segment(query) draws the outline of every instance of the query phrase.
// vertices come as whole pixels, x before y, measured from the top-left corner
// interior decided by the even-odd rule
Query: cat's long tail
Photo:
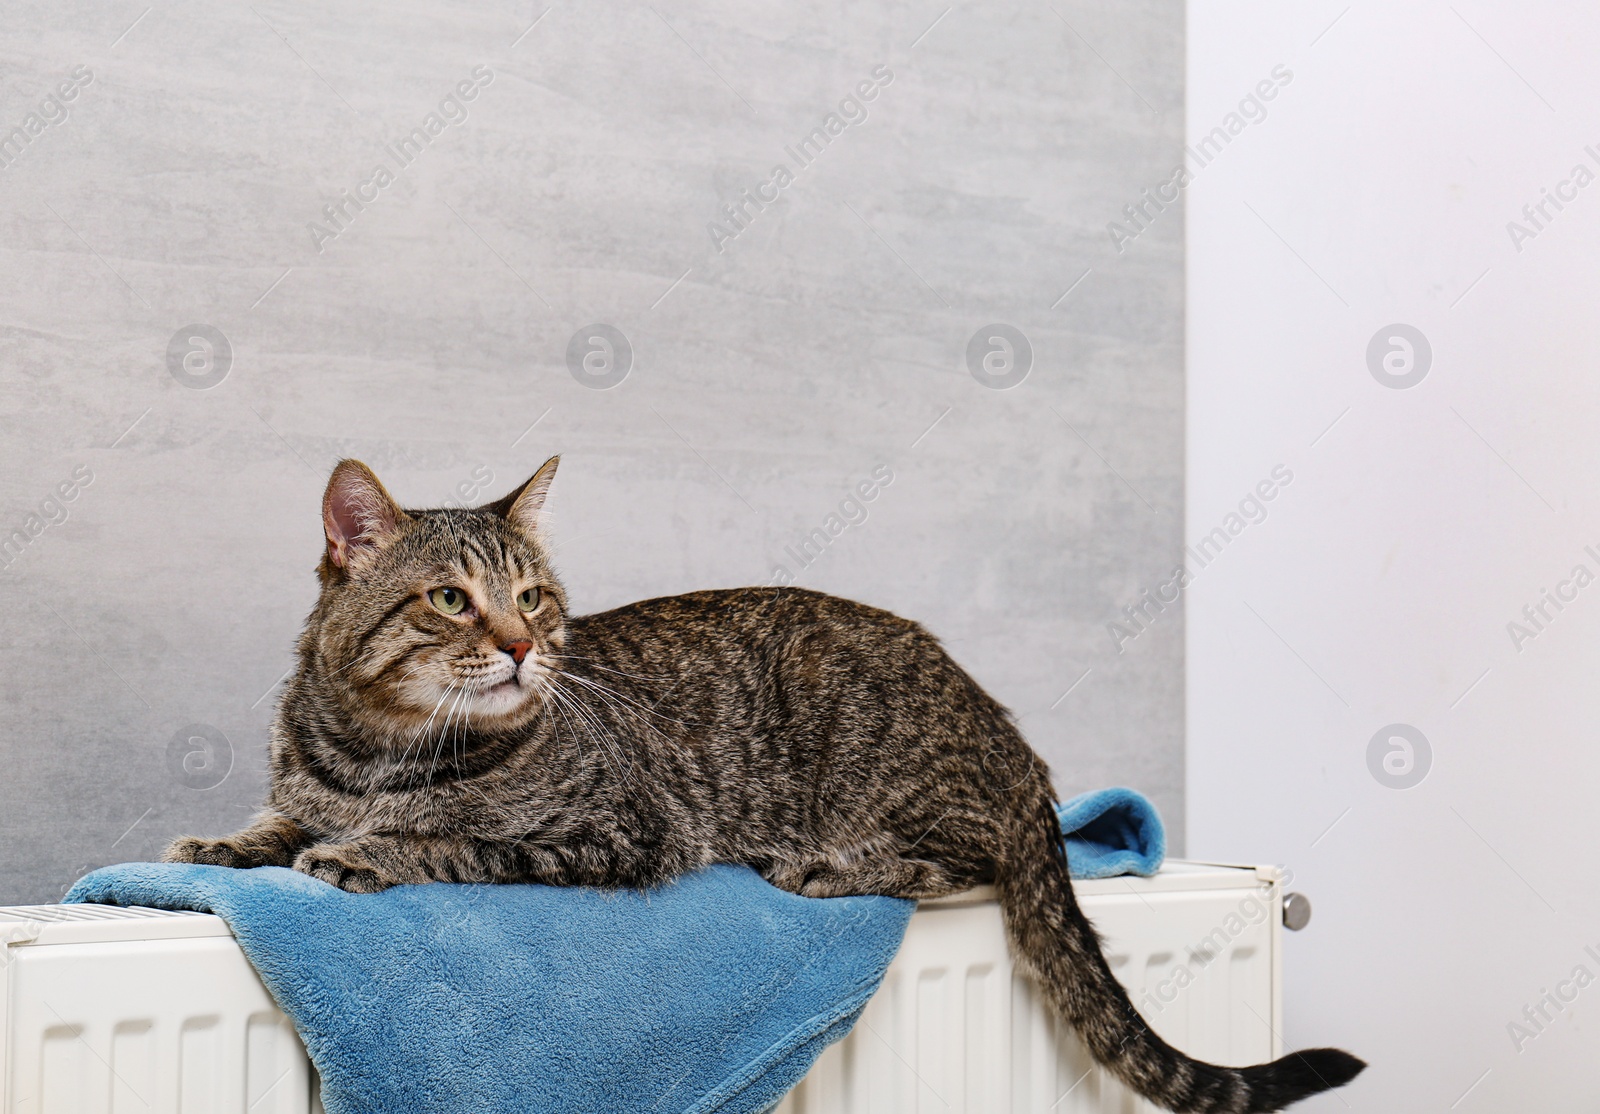
[[[1104,958],[1099,937],[1078,906],[1073,892],[1057,818],[1047,793],[1040,792],[1028,816],[1018,816],[1015,850],[996,872],[1000,898],[1012,944],[1036,978],[1055,1011],[1077,1032],[1095,1059],[1140,1095],[1172,1111],[1230,1114],[1277,1111],[1298,1100],[1349,1082],[1366,1066],[1363,1061],[1339,1049],[1312,1049],[1290,1054],[1270,1063],[1236,1069],[1197,1061],[1165,1043],[1140,1016]]]

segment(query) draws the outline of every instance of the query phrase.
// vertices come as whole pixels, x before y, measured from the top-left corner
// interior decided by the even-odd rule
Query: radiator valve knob
[[[1310,900],[1303,894],[1294,891],[1285,895],[1283,901],[1283,925],[1291,931],[1298,931],[1306,927],[1311,918],[1312,908]]]

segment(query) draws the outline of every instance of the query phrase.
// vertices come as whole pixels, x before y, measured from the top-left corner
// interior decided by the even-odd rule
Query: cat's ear
[[[323,518],[327,547],[327,561],[336,568],[345,569],[354,561],[376,550],[396,532],[406,516],[370,469],[358,460],[344,459],[336,466],[327,485],[323,502]]]
[[[490,509],[531,534],[537,531],[543,507],[561,459],[558,454],[547,460],[529,480],[501,499],[490,505]]]

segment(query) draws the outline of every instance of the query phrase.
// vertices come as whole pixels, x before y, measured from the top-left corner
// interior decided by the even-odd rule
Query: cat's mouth
[[[495,716],[512,714],[528,701],[530,691],[521,683],[517,671],[499,678],[491,677],[484,678],[471,688],[470,700],[477,714]]]

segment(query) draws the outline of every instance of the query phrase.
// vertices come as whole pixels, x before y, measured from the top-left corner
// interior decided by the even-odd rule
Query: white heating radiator
[[[0,907],[0,1110],[5,1114],[320,1114],[316,1077],[298,1038],[218,917],[101,906]],[[1153,1110],[1092,1064],[1082,1046],[1042,1012],[1026,980],[1014,974],[992,892],[977,891],[920,905],[888,975],[850,1036],[827,1050],[777,1114],[1034,1114],[1125,1114]],[[1076,883],[1084,907],[1105,938],[1113,968],[1153,1027],[1171,1043],[1198,1057],[1230,1064],[1258,1063],[1280,1055],[1279,959],[1282,894],[1277,871],[1169,862],[1155,879],[1124,878]]]

